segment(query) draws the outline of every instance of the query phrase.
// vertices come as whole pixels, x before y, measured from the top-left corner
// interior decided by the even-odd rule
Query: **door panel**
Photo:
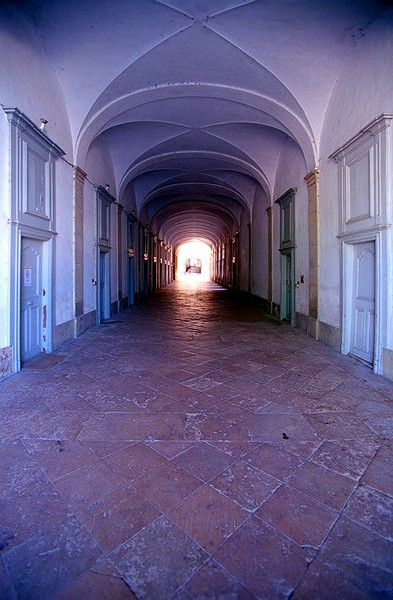
[[[135,258],[131,257],[128,259],[129,265],[129,303],[130,305],[134,305],[135,301],[135,284],[134,280],[135,276],[134,269],[134,259]]]
[[[42,242],[27,238],[22,238],[21,269],[21,362],[25,361],[39,354],[42,350],[42,255]]]
[[[374,357],[375,319],[375,241],[353,245],[353,281],[351,335],[350,353],[372,364]]]
[[[100,276],[99,284],[100,284],[99,290],[100,296],[100,321],[110,318],[109,293],[109,254],[106,252],[100,252],[99,272]]]
[[[285,255],[286,271],[285,275],[286,279],[285,296],[286,307],[285,310],[285,317],[290,323],[292,319],[292,272],[291,257],[289,254]]]

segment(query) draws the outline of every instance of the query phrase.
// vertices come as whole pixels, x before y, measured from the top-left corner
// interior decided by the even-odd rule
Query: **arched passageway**
[[[393,379],[391,188],[391,89],[392,85],[391,14],[384,1],[309,3],[219,0],[133,0],[131,9],[127,0],[65,3],[60,0],[5,0],[1,5],[2,43],[1,79],[4,83],[0,128],[0,179],[5,205],[0,217],[3,225],[0,302],[0,349],[4,357],[1,378],[19,371],[22,364],[43,352],[49,353],[68,340],[168,285],[175,277],[177,249],[195,238],[212,248],[208,275],[220,285],[255,298],[263,309],[339,351],[359,357],[377,372]]]
[[[391,530],[386,522],[392,506],[390,435],[393,365],[393,109],[392,11],[385,0],[331,0],[324,2],[281,0],[3,0],[0,4],[0,397],[0,458],[7,481],[0,494],[4,530],[0,530],[0,595],[7,597],[96,597],[101,590],[117,598],[152,597],[181,599],[221,593],[241,597],[317,597],[333,590],[335,597],[385,596],[391,579]],[[197,239],[208,252],[192,250],[179,259],[181,249]],[[179,270],[199,269],[203,270],[178,281]]]
[[[99,327],[5,382],[0,390],[0,468],[2,475],[2,597],[53,597],[163,598],[240,597],[248,598],[317,597],[320,590],[331,589],[335,597],[387,595],[391,571],[389,522],[392,494],[386,424],[393,395],[393,385],[350,358],[345,357],[241,300],[212,282],[175,281],[145,303],[124,311],[122,317]]]

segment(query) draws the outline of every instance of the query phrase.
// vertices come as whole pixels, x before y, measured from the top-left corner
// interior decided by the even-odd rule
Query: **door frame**
[[[287,264],[289,255],[291,262],[291,270],[290,291],[291,301],[290,322],[291,326],[296,326],[296,306],[295,283],[295,264],[296,256],[295,233],[295,199],[297,188],[290,188],[274,202],[280,206],[280,244],[279,251],[281,255],[281,281],[280,304],[280,319],[284,320],[287,319]]]
[[[390,260],[384,260],[388,255],[390,232],[386,227],[381,226],[373,230],[341,235],[341,258],[342,312],[342,335],[341,350],[342,354],[349,354],[351,344],[352,322],[352,302],[354,257],[353,246],[360,243],[375,242],[375,319],[373,371],[378,374],[383,374],[383,348],[387,346],[388,327],[387,315],[391,314],[391,295],[389,291],[391,287],[390,278]]]
[[[29,227],[15,224],[12,228],[11,241],[12,246],[11,257],[10,300],[10,341],[13,348],[12,359],[12,368],[14,373],[20,371],[22,363],[21,358],[21,276],[22,262],[21,258],[22,246],[22,238],[28,238],[37,241],[43,242],[42,247],[42,286],[45,291],[46,305],[46,327],[43,332],[41,341],[43,351],[49,354],[53,349],[53,291],[52,274],[53,252],[53,235],[49,232],[41,231],[37,229],[33,230]]]
[[[42,285],[46,292],[47,312],[45,339],[42,346],[45,352],[51,352],[53,348],[54,304],[53,299],[55,285],[52,281],[53,259],[56,233],[55,228],[55,160],[66,153],[57,144],[51,141],[35,123],[15,107],[2,107],[9,121],[10,179],[10,235],[9,292],[10,296],[9,321],[9,338],[12,349],[12,372],[18,372],[21,368],[20,345],[21,291],[21,258],[22,236],[44,242],[42,258]],[[33,211],[29,201],[27,182],[31,173],[28,159],[29,151],[40,158],[44,180],[44,203],[43,210]]]
[[[290,248],[292,249],[280,250],[281,256],[281,286],[280,309],[280,320],[286,320],[288,311],[287,302],[287,270],[288,258],[290,261],[291,266],[290,283],[290,317],[289,321],[291,326],[295,326],[295,313],[296,315],[295,306],[295,255],[294,248]]]
[[[110,318],[110,253],[108,249],[103,249],[99,247],[98,249],[97,272],[96,280],[97,282],[97,324],[101,323],[105,320]],[[101,295],[101,285],[104,284],[104,292],[105,304],[102,308]],[[101,272],[101,260],[102,256],[104,261],[104,281],[102,281]],[[103,319],[101,316],[101,310],[103,307]]]

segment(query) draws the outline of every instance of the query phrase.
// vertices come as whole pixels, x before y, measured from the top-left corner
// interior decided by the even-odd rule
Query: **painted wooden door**
[[[21,346],[21,362],[25,361],[39,354],[42,350],[42,311],[42,242],[28,238],[22,237],[21,262],[21,296],[20,300],[21,304],[20,334]]]
[[[375,321],[375,242],[371,241],[353,245],[353,269],[351,334],[350,353],[373,365],[374,355]]]
[[[129,303],[130,305],[134,305],[135,301],[135,266],[134,257],[130,257],[128,258],[129,270]]]
[[[292,285],[292,262],[290,253],[285,255],[285,317],[288,322],[292,323],[292,292],[293,294]]]
[[[109,288],[109,253],[105,252],[100,252],[99,257],[99,274],[100,278],[99,283],[99,292],[100,296],[99,300],[100,308],[100,321],[110,318],[110,311]]]

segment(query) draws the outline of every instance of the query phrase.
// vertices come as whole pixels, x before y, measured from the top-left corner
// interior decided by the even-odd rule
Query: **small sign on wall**
[[[24,279],[23,277],[24,283],[24,287],[30,287],[32,284],[32,267],[30,266],[24,266]]]

